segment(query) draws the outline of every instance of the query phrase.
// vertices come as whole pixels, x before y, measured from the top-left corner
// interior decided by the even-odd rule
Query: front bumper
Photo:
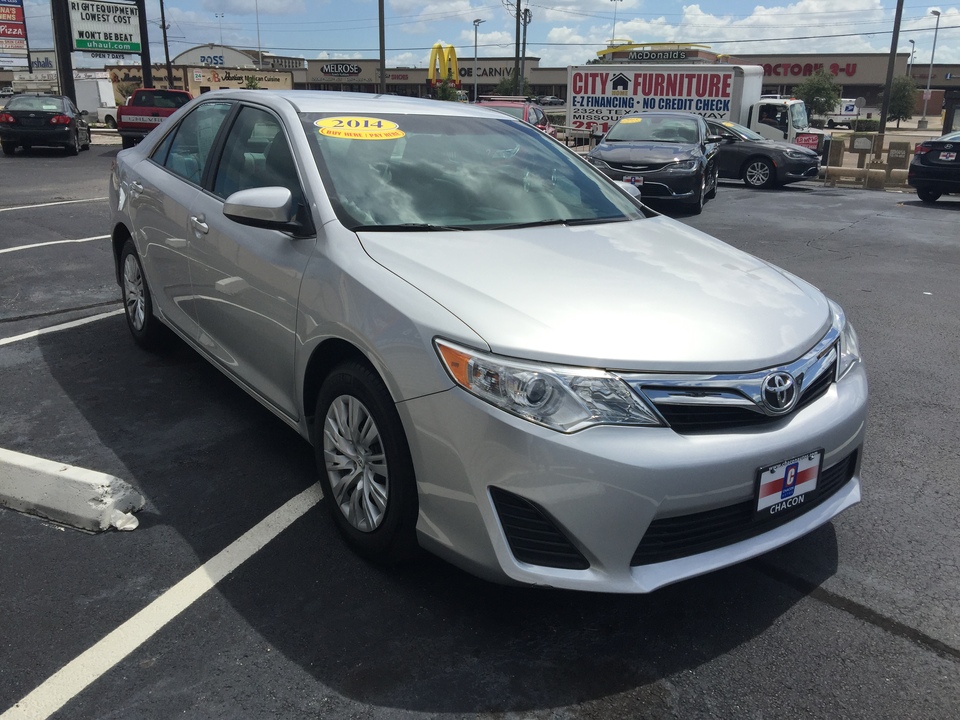
[[[699,169],[687,171],[665,171],[627,172],[616,169],[597,168],[613,180],[636,185],[640,191],[642,201],[652,200],[663,201],[692,202],[697,198],[700,192],[700,179],[701,173]],[[642,184],[638,185],[629,178],[642,178]]]
[[[794,540],[825,523],[860,499],[859,475],[865,427],[868,382],[860,364],[816,401],[771,426],[718,433],[681,435],[667,428],[596,427],[566,436],[510,416],[458,389],[399,404],[418,477],[420,508],[418,534],[422,545],[465,569],[495,581],[605,592],[640,593],[746,560]],[[792,458],[822,447],[824,471],[851,457],[851,466],[840,487],[820,504],[783,519],[783,523],[761,533],[692,554],[643,565],[633,564],[635,552],[653,521],[702,513],[754,501],[757,469]],[[585,569],[544,566],[516,559],[490,490],[498,488],[537,507],[587,561]]]
[[[778,182],[784,184],[806,180],[817,179],[819,175],[821,166],[821,162],[819,158],[811,158],[811,160],[788,160],[778,167]]]

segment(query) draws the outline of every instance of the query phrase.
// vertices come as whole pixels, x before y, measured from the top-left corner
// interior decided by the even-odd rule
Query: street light
[[[478,37],[478,26],[486,20],[481,19],[475,19],[473,23],[475,31],[474,54],[474,67],[473,71],[474,83],[474,102],[478,102],[478,86],[477,51],[478,45],[477,41]]]
[[[220,40],[221,54],[223,51],[223,43],[222,24],[222,20],[224,16],[224,13],[215,13],[215,15],[218,19],[219,27]]]
[[[936,22],[935,31],[931,53],[926,88],[924,95],[923,115],[920,121],[918,121],[918,129],[925,129],[927,126],[926,115],[928,102],[930,94],[930,89],[932,74],[932,69],[934,60],[939,22],[941,12],[938,10],[931,10],[930,13],[936,16]]]
[[[615,3],[615,8],[614,15],[612,32],[611,37],[611,41],[610,45],[613,46],[615,42],[615,34],[617,11],[618,6],[616,3],[622,2],[624,0],[610,0]]]
[[[907,75],[908,77],[912,78],[912,69],[915,52],[915,40],[907,40],[911,45],[911,53],[909,59],[908,58]]]

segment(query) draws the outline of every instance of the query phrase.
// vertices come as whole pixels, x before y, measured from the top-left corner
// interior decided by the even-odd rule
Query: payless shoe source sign
[[[139,15],[137,6],[126,3],[100,1],[70,0],[70,9],[73,49],[80,51],[106,51],[137,54],[141,53],[141,40],[139,28]]]

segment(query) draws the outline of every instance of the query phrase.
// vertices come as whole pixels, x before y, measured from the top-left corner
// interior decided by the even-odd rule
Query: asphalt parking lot
[[[809,280],[841,303],[858,330],[871,384],[871,407],[863,467],[863,502],[816,532],[762,558],[643,596],[592,595],[491,585],[429,557],[403,569],[383,570],[347,552],[318,501],[311,448],[186,346],[160,357],[139,351],[127,334],[109,252],[107,178],[117,145],[97,144],[74,159],[43,149],[0,159],[0,448],[114,475],[136,487],[148,500],[135,531],[88,534],[5,509],[0,512],[0,718],[257,718],[261,717],[384,718],[942,718],[955,716],[960,697],[960,379],[954,371],[960,334],[960,197],[925,206],[911,193],[861,191],[805,182],[776,191],[751,191],[738,183],[724,183],[700,216],[678,218]]]

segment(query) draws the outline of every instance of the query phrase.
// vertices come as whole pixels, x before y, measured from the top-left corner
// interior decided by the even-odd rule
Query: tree
[[[456,86],[452,72],[448,70],[447,76],[435,89],[435,98],[444,101],[458,101],[458,95]]]
[[[505,77],[498,83],[493,92],[494,95],[514,96],[516,92],[516,81],[511,77]],[[522,95],[528,97],[532,95],[532,89],[527,79],[524,78]]]
[[[814,116],[821,116],[833,112],[841,99],[841,88],[836,84],[832,75],[822,68],[820,68],[806,80],[793,88],[793,95],[804,101],[809,115]]]
[[[896,120],[898,129],[901,120],[905,120],[912,117],[915,107],[918,87],[913,79],[905,76],[896,76],[892,82],[887,120]],[[881,92],[881,103],[884,97]]]
[[[255,76],[250,75],[245,77],[245,82],[244,89],[260,89],[260,85],[258,81]]]

